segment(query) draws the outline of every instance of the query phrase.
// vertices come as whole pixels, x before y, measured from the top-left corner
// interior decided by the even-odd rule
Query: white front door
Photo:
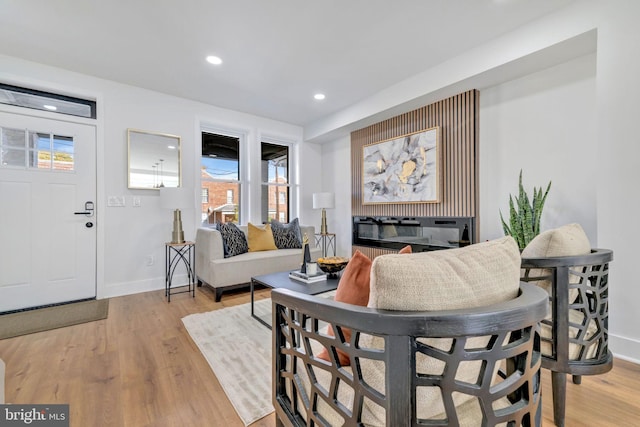
[[[0,312],[96,297],[96,234],[97,220],[95,212],[96,178],[96,130],[94,126],[47,119],[12,113],[0,112]]]

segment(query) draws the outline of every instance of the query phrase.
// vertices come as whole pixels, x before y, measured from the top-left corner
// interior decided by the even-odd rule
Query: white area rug
[[[186,316],[182,320],[188,332],[208,362],[236,411],[246,426],[275,411],[272,404],[272,332],[250,315],[250,303],[242,305]],[[255,302],[254,313],[271,324],[271,299],[263,299]],[[334,298],[336,290],[317,295],[324,298]]]
[[[271,331],[250,315],[250,304],[241,305],[187,316],[182,320],[188,332],[208,362],[238,414],[246,426],[274,411],[272,404],[271,341]],[[255,312],[270,323],[271,299],[255,301]]]

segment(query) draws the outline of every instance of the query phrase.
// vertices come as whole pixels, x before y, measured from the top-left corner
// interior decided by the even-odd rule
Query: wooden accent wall
[[[476,223],[474,240],[478,241],[479,219],[478,194],[478,133],[479,91],[471,90],[449,98],[355,131],[351,132],[352,213],[353,216],[468,216],[475,217]],[[419,203],[362,205],[362,169],[363,165],[362,152],[363,146],[430,128],[435,126],[440,126],[443,158],[442,182],[443,186],[442,201],[438,203]],[[353,246],[371,257],[390,251]]]

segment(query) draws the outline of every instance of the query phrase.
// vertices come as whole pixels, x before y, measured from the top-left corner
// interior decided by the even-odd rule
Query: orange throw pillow
[[[368,257],[358,250],[356,251],[343,271],[334,299],[336,301],[362,306],[367,306],[369,298],[370,286],[370,273],[372,262]],[[339,362],[343,366],[350,366],[350,361],[349,356],[341,350],[337,350]],[[327,348],[322,348],[317,357],[330,362],[330,359]],[[345,342],[349,342],[351,335],[351,330],[348,328],[342,328]],[[407,245],[398,252],[403,254],[412,253],[411,245]],[[333,328],[328,328],[328,336],[335,336]]]
[[[411,254],[412,252],[412,247],[409,245],[408,245],[404,247],[397,253],[402,254]]]
[[[361,306],[365,306],[368,304],[369,294],[370,273],[372,262],[369,258],[358,250],[354,254],[343,271],[336,292],[334,300]],[[338,349],[338,358],[341,365],[346,366],[350,365],[350,361],[348,355]],[[330,361],[328,350],[324,347],[317,356],[319,358]],[[350,340],[351,334],[351,330],[347,328],[341,328],[346,342]],[[333,328],[329,328],[328,335],[335,336]]]

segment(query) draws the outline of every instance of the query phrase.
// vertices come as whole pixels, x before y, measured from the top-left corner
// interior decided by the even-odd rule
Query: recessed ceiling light
[[[325,99],[325,95],[321,93],[318,93],[314,95],[314,99],[319,100],[323,100]]]
[[[222,64],[222,59],[216,56],[207,56],[206,58],[207,62],[212,63],[210,64],[218,65]]]
[[[57,107],[52,105],[43,105],[44,108],[51,111],[56,111],[57,109]]]

